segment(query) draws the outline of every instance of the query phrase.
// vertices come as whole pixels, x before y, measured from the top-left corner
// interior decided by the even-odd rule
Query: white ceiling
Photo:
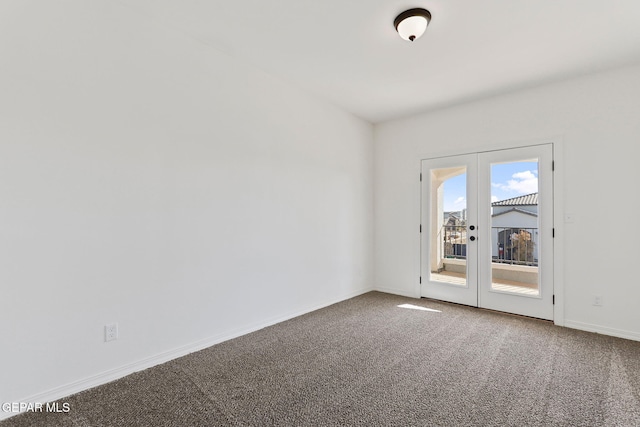
[[[640,62],[640,1],[634,0],[263,0],[121,0],[122,4],[195,38],[214,49],[224,52],[314,93],[371,122],[377,122],[573,76]],[[402,40],[393,29],[393,20],[398,13],[412,7],[424,7],[431,11],[433,17],[425,36],[413,43]]]

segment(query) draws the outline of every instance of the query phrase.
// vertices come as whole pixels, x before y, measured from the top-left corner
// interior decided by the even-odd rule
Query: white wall
[[[465,153],[533,142],[563,141],[562,159],[556,173],[564,197],[557,209],[574,215],[574,223],[557,223],[557,245],[565,248],[560,255],[564,274],[555,281],[563,286],[563,293],[557,296],[564,312],[563,318],[556,320],[569,326],[640,339],[640,312],[637,307],[640,296],[640,287],[635,265],[640,257],[640,247],[634,238],[633,227],[640,202],[640,194],[635,188],[640,180],[638,161],[640,134],[640,67],[636,66],[567,81],[376,125],[374,129],[375,151],[375,277],[377,289],[417,297],[419,293],[418,277],[420,272],[418,224],[420,220],[419,185],[420,159],[442,155]],[[603,307],[596,307],[591,304],[595,294],[602,296]],[[619,224],[620,219],[631,226]]]
[[[373,231],[373,158],[371,125],[156,22],[147,21],[116,1],[64,2],[6,1],[0,7],[0,322],[2,329],[0,360],[0,402],[58,397],[170,357],[372,289]],[[103,343],[103,326],[118,321],[121,339]]]

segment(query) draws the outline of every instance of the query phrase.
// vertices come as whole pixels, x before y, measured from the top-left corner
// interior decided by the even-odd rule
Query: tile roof
[[[529,206],[538,205],[538,192],[530,194],[516,197],[495,202],[492,203],[491,206]]]

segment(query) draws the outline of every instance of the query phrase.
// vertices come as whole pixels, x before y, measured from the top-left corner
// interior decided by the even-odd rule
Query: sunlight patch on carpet
[[[424,307],[411,304],[402,304],[397,306],[397,307],[402,308],[413,309],[417,310],[426,311],[432,312],[441,313],[441,311]]]

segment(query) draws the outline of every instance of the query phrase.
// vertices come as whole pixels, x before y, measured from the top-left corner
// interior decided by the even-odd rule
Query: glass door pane
[[[491,290],[534,296],[540,296],[538,260],[539,242],[538,179],[538,158],[519,161],[490,164],[491,190]]]
[[[457,286],[467,286],[467,264],[466,260],[467,250],[466,222],[467,214],[467,178],[466,167],[459,167],[434,169],[430,170],[431,194],[431,205],[434,209],[432,215],[431,232],[436,238],[431,241],[430,262],[430,280]]]

